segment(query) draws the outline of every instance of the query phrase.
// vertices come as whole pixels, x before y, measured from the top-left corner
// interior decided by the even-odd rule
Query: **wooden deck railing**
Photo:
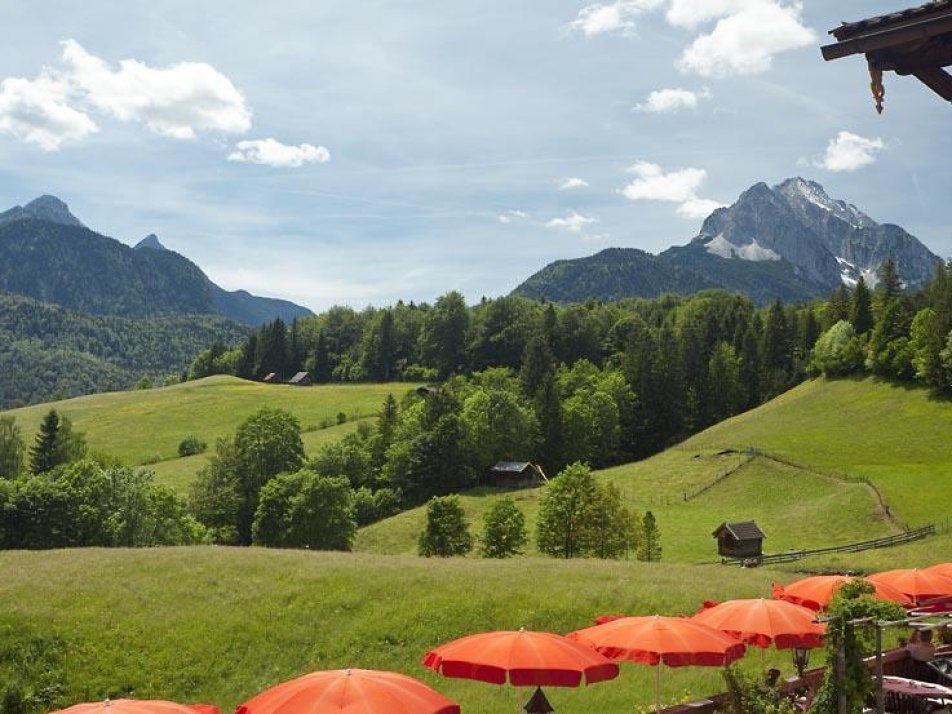
[[[728,695],[724,692],[707,698],[662,709],[663,714],[714,714],[720,711],[727,702]],[[792,676],[784,680],[782,687],[783,691],[793,694],[799,692],[815,692],[822,682],[825,670],[821,668],[816,668],[805,672],[803,677]],[[883,654],[883,669],[885,675],[910,676],[909,666],[911,662],[907,650],[899,648]],[[864,661],[869,670],[875,670],[875,656]]]

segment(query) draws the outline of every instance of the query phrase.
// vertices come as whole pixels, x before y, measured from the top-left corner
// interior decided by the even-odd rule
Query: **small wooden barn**
[[[268,383],[271,384],[280,382],[280,379],[277,373],[271,372],[264,376],[261,381],[264,383]]]
[[[421,386],[416,389],[417,395],[424,398],[428,397],[437,393],[438,391],[438,387],[428,386]]]
[[[305,371],[296,373],[289,381],[289,384],[297,386],[308,386],[313,385],[314,381],[310,373]]]
[[[540,468],[530,462],[516,462],[502,461],[497,463],[489,470],[484,481],[489,485],[505,488],[525,488],[539,485],[544,478]]]
[[[717,539],[719,555],[727,557],[742,558],[759,557],[763,555],[763,540],[767,536],[755,521],[745,521],[732,523],[723,522],[712,534]]]

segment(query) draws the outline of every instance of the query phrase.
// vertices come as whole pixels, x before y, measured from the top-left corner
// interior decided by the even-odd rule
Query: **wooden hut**
[[[538,486],[544,479],[544,475],[539,467],[529,462],[516,462],[502,461],[497,463],[491,468],[486,476],[485,480],[488,485],[505,488],[522,488]]]
[[[265,383],[271,384],[280,382],[280,378],[276,373],[272,372],[264,376],[261,381]]]
[[[883,72],[892,71],[901,76],[912,75],[946,101],[952,102],[952,76],[943,68],[952,64],[952,0],[934,0],[926,4],[892,13],[843,24],[829,33],[838,41],[821,48],[822,56],[828,61],[856,54],[864,54],[871,81],[870,85],[877,112],[882,112],[884,99]]]
[[[431,386],[421,386],[416,389],[416,393],[421,397],[426,398],[435,394],[438,392],[438,388]]]
[[[307,372],[298,372],[289,380],[289,384],[297,386],[311,386],[314,382],[312,376]]]
[[[733,523],[723,522],[712,534],[718,540],[718,554],[725,557],[742,558],[756,558],[763,555],[763,540],[767,536],[755,521],[745,521]]]

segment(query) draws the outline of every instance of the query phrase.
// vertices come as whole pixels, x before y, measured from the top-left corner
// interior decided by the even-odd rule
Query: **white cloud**
[[[560,182],[559,189],[562,190],[570,190],[588,187],[589,183],[583,179],[578,177],[567,177]]]
[[[105,61],[89,53],[74,40],[65,40],[63,44],[62,58],[67,68],[66,76],[83,94],[89,104],[124,121],[139,121],[158,134],[180,139],[191,139],[200,131],[216,131],[226,133],[242,133],[251,127],[251,112],[241,94],[227,77],[206,63],[183,62],[164,69],[154,69],[134,59],[120,61],[118,70],[112,70]]]
[[[582,240],[587,242],[591,242],[604,241],[610,238],[610,233],[601,233],[599,234],[587,234],[582,236]]]
[[[546,228],[561,230],[573,233],[580,233],[586,225],[599,222],[596,218],[586,217],[574,211],[564,218],[556,218],[552,219],[545,224]]]
[[[595,4],[589,5],[580,10],[576,19],[565,27],[570,31],[578,31],[589,37],[608,32],[616,32],[626,35],[634,34],[635,27],[634,18],[644,12],[656,9],[662,5],[665,0],[620,0],[610,4]]]
[[[681,204],[677,209],[677,213],[685,218],[696,219],[705,218],[715,210],[724,206],[725,204],[709,199],[691,198]]]
[[[659,165],[647,162],[639,161],[629,168],[629,172],[636,174],[637,178],[622,190],[623,195],[630,200],[657,200],[677,202],[683,202],[695,197],[695,192],[706,177],[706,171],[702,169],[690,168],[665,173]]]
[[[630,200],[653,200],[673,202],[680,204],[677,210],[678,214],[686,218],[704,217],[722,204],[712,200],[699,198],[696,193],[708,174],[704,169],[688,168],[666,173],[659,165],[648,162],[638,161],[627,170],[638,177],[622,189],[621,193]]]
[[[722,77],[760,73],[770,69],[774,55],[813,44],[817,41],[816,33],[801,23],[802,6],[798,3],[784,7],[775,0],[749,0],[742,3],[737,11],[719,20],[711,33],[700,35],[682,54],[677,63],[679,70],[707,77]],[[719,15],[731,4],[718,2]]]
[[[84,112],[69,106],[69,87],[62,81],[45,70],[33,81],[22,78],[7,78],[0,83],[0,132],[7,133],[22,141],[39,145],[44,151],[57,151],[64,142],[79,141],[99,130],[95,122]]]
[[[518,210],[509,210],[498,216],[498,221],[503,224],[507,224],[524,221],[528,217],[525,212]]]
[[[635,110],[652,113],[673,113],[683,109],[693,109],[697,107],[699,101],[711,97],[710,92],[706,88],[699,92],[692,91],[678,88],[657,90],[650,92],[644,103],[636,105]]]
[[[821,160],[814,163],[819,167],[835,172],[852,172],[875,162],[875,153],[885,148],[885,142],[880,138],[870,139],[845,131],[840,131],[837,136],[828,143],[825,154]]]
[[[298,145],[286,145],[272,138],[268,138],[261,140],[251,140],[238,142],[236,149],[226,157],[231,161],[255,163],[274,167],[291,168],[296,168],[308,163],[325,163],[330,160],[330,152],[323,146],[316,146],[306,143]]]

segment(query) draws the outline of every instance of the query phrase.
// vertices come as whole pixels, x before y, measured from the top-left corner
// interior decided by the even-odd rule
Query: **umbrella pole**
[[[656,712],[660,714],[662,707],[662,668],[663,664],[660,660],[656,668]]]

